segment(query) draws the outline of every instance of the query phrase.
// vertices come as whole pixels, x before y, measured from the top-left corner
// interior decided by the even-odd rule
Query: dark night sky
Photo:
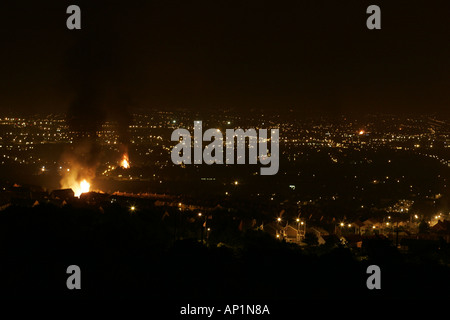
[[[442,1],[370,1],[359,0],[235,1],[231,0],[183,1],[22,1],[3,0],[0,5],[0,108],[6,112],[67,111],[83,91],[90,101],[85,109],[92,110],[97,105],[172,109],[176,107],[199,109],[232,107],[242,110],[261,108],[311,110],[338,113],[343,111],[364,113],[378,111],[419,112],[438,111],[446,114],[450,103],[450,3]],[[80,5],[82,13],[82,30],[66,30],[66,7],[71,4]],[[380,5],[382,13],[382,30],[366,30],[366,7],[371,4]]]

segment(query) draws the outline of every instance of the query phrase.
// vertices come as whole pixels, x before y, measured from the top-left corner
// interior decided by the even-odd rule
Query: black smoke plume
[[[122,55],[124,49],[119,37],[109,27],[114,24],[114,17],[103,16],[104,22],[98,21],[94,24],[89,23],[89,10],[84,10],[82,30],[78,30],[70,34],[73,38],[73,44],[68,50],[65,68],[66,72],[65,78],[73,97],[70,103],[67,114],[67,123],[73,136],[73,143],[70,149],[63,156],[63,160],[69,162],[72,169],[68,172],[61,182],[62,187],[67,187],[83,178],[91,180],[95,177],[95,171],[100,163],[101,149],[96,136],[107,119],[117,123],[116,129],[119,136],[120,149],[128,151],[129,134],[128,129],[132,119],[129,110],[131,99],[123,73],[126,62]]]

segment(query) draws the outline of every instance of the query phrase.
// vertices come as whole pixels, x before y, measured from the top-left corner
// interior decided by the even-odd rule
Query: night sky
[[[3,0],[0,4],[0,109],[4,113],[65,112],[73,108],[91,113],[99,119],[111,114],[120,116],[123,108],[158,108],[172,110],[179,107],[195,110],[233,108],[239,111],[263,109],[316,111],[333,113],[408,112],[438,112],[447,115],[450,103],[450,3],[442,1],[366,1],[362,0],[232,1],[228,0],[190,1],[21,1]],[[67,30],[66,25],[66,7],[75,3],[81,7],[82,30]],[[366,8],[372,4],[380,5],[382,30],[366,29]]]

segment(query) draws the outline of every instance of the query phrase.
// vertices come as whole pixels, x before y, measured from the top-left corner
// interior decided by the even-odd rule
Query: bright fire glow
[[[90,188],[90,183],[87,182],[86,179],[84,179],[77,185],[72,187],[73,192],[74,190],[74,194],[77,198],[78,197],[83,193],[89,192]]]
[[[365,133],[365,131],[364,130],[360,130],[359,133],[359,135],[364,135]]]
[[[126,169],[130,168],[129,159],[127,154],[124,154],[121,162],[121,167],[125,169]]]

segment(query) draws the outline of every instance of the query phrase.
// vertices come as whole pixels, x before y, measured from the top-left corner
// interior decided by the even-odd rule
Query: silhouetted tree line
[[[199,241],[203,223],[187,213],[174,209],[166,214],[162,208],[132,212],[127,208],[112,204],[99,208],[41,205],[31,208],[10,207],[0,213],[0,294],[2,298],[75,299],[117,298],[188,299],[319,299],[408,298],[449,298],[450,270],[441,261],[442,256],[449,256],[449,247],[444,242],[432,253],[412,257],[402,254],[387,240],[377,239],[365,241],[358,256],[332,236],[326,245],[317,246],[316,239],[310,235],[310,246],[305,249],[273,238],[263,231],[249,229],[241,231],[235,214],[218,211],[208,223],[212,230],[203,243]],[[370,290],[366,288],[367,268],[371,263],[381,266],[381,290]],[[68,265],[78,265],[81,269],[81,290],[68,290],[66,285]]]

